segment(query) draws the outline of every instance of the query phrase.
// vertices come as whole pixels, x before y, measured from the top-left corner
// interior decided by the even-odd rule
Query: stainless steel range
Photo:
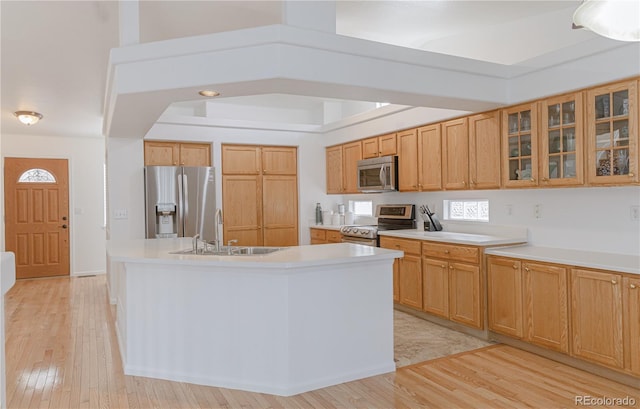
[[[376,216],[378,219],[378,226],[373,225],[343,226],[340,231],[342,235],[342,242],[361,244],[371,246],[379,246],[379,240],[378,231],[385,230],[415,229],[415,206],[410,204],[404,205],[377,205],[376,210]]]

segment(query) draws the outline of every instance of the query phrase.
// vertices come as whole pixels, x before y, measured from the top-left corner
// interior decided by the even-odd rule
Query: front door
[[[16,279],[27,278],[69,275],[69,206],[68,161],[64,159],[5,158],[4,182],[5,190],[5,249],[15,253],[16,261]]]

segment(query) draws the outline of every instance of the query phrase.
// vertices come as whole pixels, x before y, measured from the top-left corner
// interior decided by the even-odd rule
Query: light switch
[[[114,211],[114,219],[127,219],[128,217],[128,210],[126,209],[117,209],[115,210]]]

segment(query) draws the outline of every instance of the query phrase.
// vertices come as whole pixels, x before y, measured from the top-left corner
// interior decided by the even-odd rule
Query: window
[[[349,200],[349,211],[353,212],[355,216],[373,216],[373,205],[371,200],[359,200],[355,201],[353,200]]]
[[[42,169],[38,168],[34,168],[28,170],[21,174],[18,181],[20,183],[57,183],[55,178],[49,171]]]
[[[480,199],[478,200],[443,200],[444,216],[444,220],[463,221],[474,221],[489,222],[489,201],[486,199]]]

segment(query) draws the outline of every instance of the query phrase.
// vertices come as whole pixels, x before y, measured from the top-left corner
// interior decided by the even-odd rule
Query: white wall
[[[105,232],[103,226],[104,193],[103,170],[105,151],[103,138],[47,136],[11,135],[3,134],[1,142],[3,163],[5,157],[61,158],[69,160],[70,215],[71,275],[105,273]],[[4,249],[4,219],[0,220],[2,241],[0,248]]]
[[[298,182],[299,200],[300,244],[309,244],[309,235],[306,229],[309,220],[314,218],[315,203],[326,197],[325,176],[324,143],[321,136],[300,133],[250,129],[240,129],[164,124],[156,124],[145,137],[146,139],[163,140],[184,140],[212,143],[213,151],[212,159],[216,172],[216,195],[217,207],[222,207],[221,164],[221,144],[226,143],[298,146]],[[115,220],[112,216],[108,223],[110,239],[144,238],[143,140],[139,139],[110,138],[108,142],[109,214],[113,215],[115,209],[126,209],[129,215],[128,220]]]

